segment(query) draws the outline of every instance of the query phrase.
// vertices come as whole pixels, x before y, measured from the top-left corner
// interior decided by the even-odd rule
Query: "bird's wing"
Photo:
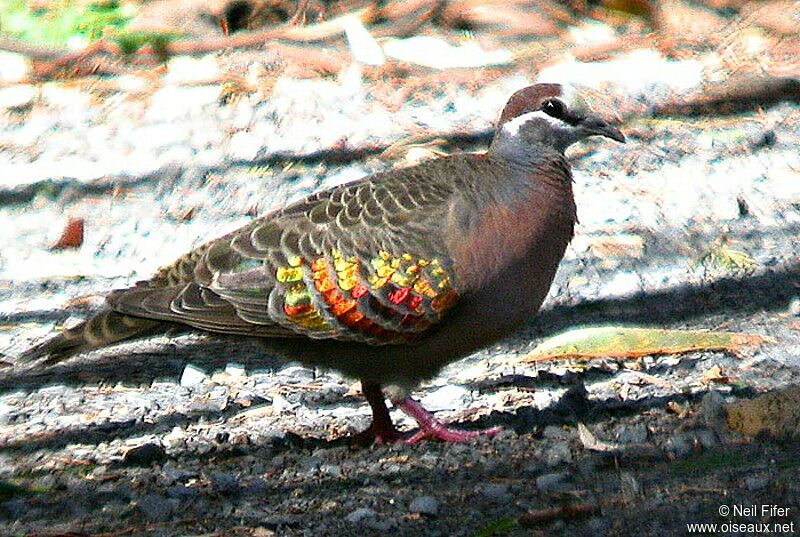
[[[109,304],[118,313],[177,322],[216,332],[276,337],[307,336],[382,344],[401,343],[414,338],[439,320],[458,299],[452,266],[445,247],[443,226],[455,188],[452,181],[444,181],[435,173],[441,161],[435,161],[432,175],[429,161],[426,173],[415,167],[376,175],[317,194],[276,213],[261,218],[235,232],[201,246],[160,271],[152,280],[110,295]]]

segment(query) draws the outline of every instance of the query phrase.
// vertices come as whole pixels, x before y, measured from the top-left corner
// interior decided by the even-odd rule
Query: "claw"
[[[362,382],[362,390],[373,411],[373,421],[369,427],[354,437],[356,442],[363,444],[373,442],[378,445],[400,442],[407,444],[415,444],[425,440],[436,440],[459,443],[467,442],[478,436],[492,437],[503,429],[499,427],[494,427],[482,430],[468,431],[449,428],[446,424],[437,419],[417,401],[408,396],[394,404],[419,424],[420,430],[410,436],[406,437],[395,428],[391,420],[380,385],[374,383]]]
[[[408,397],[397,403],[398,408],[417,421],[421,429],[403,442],[409,444],[414,444],[427,439],[458,443],[467,442],[478,436],[493,437],[503,429],[499,427],[494,427],[482,430],[468,431],[450,428],[445,424],[436,418],[418,402]]]

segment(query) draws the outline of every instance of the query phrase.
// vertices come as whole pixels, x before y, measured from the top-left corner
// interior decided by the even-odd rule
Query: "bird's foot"
[[[357,444],[367,445],[373,443],[379,445],[395,443],[403,440],[403,435],[394,427],[388,410],[386,406],[384,396],[380,386],[376,383],[362,381],[362,392],[370,405],[373,413],[373,420],[369,427],[365,430],[355,435],[354,439]]]
[[[354,435],[353,439],[357,444],[364,445],[374,444],[379,445],[392,444],[398,442],[404,441],[404,435],[401,433],[390,423],[388,425],[373,421],[368,428]]]
[[[418,402],[412,398],[408,397],[394,404],[406,414],[415,419],[420,426],[420,430],[402,441],[407,444],[414,444],[427,439],[458,443],[466,442],[478,436],[492,437],[503,429],[499,427],[494,427],[482,430],[467,431],[450,428],[435,417]]]

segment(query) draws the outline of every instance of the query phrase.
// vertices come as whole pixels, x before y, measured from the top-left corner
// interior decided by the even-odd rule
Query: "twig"
[[[570,504],[559,507],[556,507],[531,511],[520,516],[518,520],[519,525],[524,528],[531,528],[542,525],[557,519],[573,520],[580,519],[599,514],[600,510],[598,506],[590,504]]]

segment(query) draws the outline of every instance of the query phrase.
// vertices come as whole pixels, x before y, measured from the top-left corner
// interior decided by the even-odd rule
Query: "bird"
[[[361,381],[362,392],[372,410],[372,423],[356,438],[377,443],[402,442],[415,443],[425,439],[464,443],[479,435],[493,436],[501,429],[465,430],[453,428],[438,419],[411,395],[414,388],[444,367],[513,333],[535,316],[547,294],[578,222],[571,169],[564,153],[569,146],[588,137],[599,136],[625,143],[623,132],[591,111],[584,91],[570,84],[536,83],[513,93],[502,111],[490,144],[486,152],[453,154],[408,167],[375,174],[316,193],[256,219],[236,231],[202,244],[132,287],[110,292],[103,307],[86,321],[28,349],[20,358],[54,363],[78,353],[182,325],[211,333],[260,338],[266,352],[317,367],[332,368]],[[417,432],[403,434],[394,426],[385,400],[418,422]]]

